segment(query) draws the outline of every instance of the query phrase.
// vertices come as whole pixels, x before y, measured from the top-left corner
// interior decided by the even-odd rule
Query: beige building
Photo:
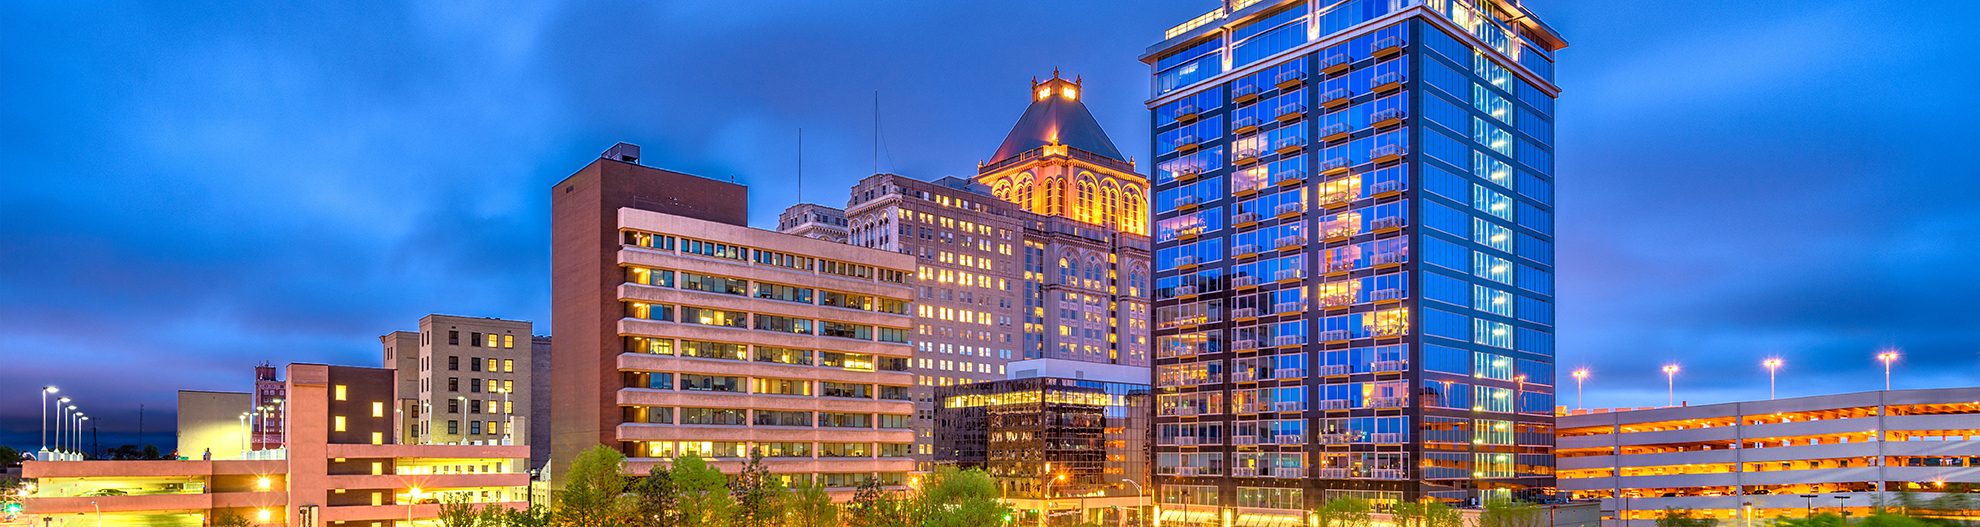
[[[901,486],[914,466],[910,458],[913,374],[908,373],[912,256],[746,227],[742,186],[641,166],[623,145],[555,186],[553,193],[554,340],[552,362],[557,381],[553,470],[562,470],[578,452],[603,443],[628,455],[627,471],[644,474],[652,465],[689,452],[712,459],[722,470],[734,472],[753,451],[764,455],[771,472],[793,479],[812,478],[845,494],[868,479]]]
[[[249,450],[250,425],[247,421],[247,415],[253,408],[251,394],[242,392],[223,392],[180,390],[177,395],[177,448],[179,455],[191,459],[239,459]]]
[[[779,214],[778,231],[806,237],[842,243],[846,241],[848,232],[846,215],[842,209],[811,203],[802,203],[792,206]]]
[[[421,318],[417,332],[396,331],[380,337],[384,366],[396,372],[395,435],[407,444],[530,444],[527,425],[531,418],[532,327],[531,322],[434,314]]]

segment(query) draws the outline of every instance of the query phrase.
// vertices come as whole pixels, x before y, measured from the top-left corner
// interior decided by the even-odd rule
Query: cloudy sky
[[[232,3],[0,3],[0,443],[35,445],[35,386],[56,383],[98,418],[107,442],[128,441],[143,403],[152,440],[167,442],[175,389],[246,390],[257,362],[378,363],[378,336],[432,312],[535,320],[544,333],[548,315],[548,187],[618,140],[643,144],[647,163],[752,184],[751,217],[761,227],[796,200],[796,130],[805,130],[805,199],[842,204],[846,187],[875,168],[928,179],[973,173],[1025,106],[1027,81],[1056,67],[1085,78],[1088,104],[1126,152],[1147,158],[1147,68],[1134,59],[1167,27],[1218,5],[1215,1],[744,2],[515,3]],[[1970,26],[1980,2],[1795,2],[1526,0],[1571,42],[1560,61],[1559,150],[1560,368],[1590,367],[1589,406],[1661,404],[1660,364],[1680,361],[1679,398],[1703,402],[1766,396],[1762,357],[1783,356],[1783,395],[1878,388],[1872,353],[1883,346],[1902,348],[1898,387],[1980,385],[1980,210],[1980,160],[1971,144],[1980,69]],[[873,99],[878,92],[883,143],[873,156]]]

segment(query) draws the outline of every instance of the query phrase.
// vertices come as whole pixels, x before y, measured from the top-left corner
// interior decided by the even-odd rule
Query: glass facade
[[[1553,334],[1553,52],[1563,44],[1532,16],[1486,0],[1293,1],[1243,4],[1174,34],[1162,50],[1152,53],[1154,142],[1156,482],[1162,496],[1165,511],[1206,501],[1252,514],[1302,515],[1327,499],[1352,494],[1383,504],[1420,497],[1458,501],[1517,495],[1552,486]],[[1205,516],[1176,514],[1164,524],[1199,524]]]
[[[985,469],[996,482],[1003,497],[1026,499],[1076,496],[1133,495],[1125,479],[1140,484],[1148,472],[1150,421],[1150,389],[1148,385],[1081,379],[1036,377],[942,387],[936,390],[935,444],[938,462]]]

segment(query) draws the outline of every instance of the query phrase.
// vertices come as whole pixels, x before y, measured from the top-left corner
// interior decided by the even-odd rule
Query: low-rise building
[[[1601,499],[1607,526],[1649,527],[1667,509],[1678,509],[1720,520],[1801,518],[1815,512],[1842,512],[1861,517],[1877,505],[1895,503],[1899,493],[1914,493],[1914,498],[1931,499],[1951,489],[1970,489],[1980,482],[1980,388],[1881,391],[1678,407],[1564,412],[1557,420],[1558,489],[1577,498]]]
[[[286,447],[246,452],[215,450],[211,459],[152,461],[30,461],[24,465],[24,477],[34,480],[34,491],[26,498],[24,516],[45,527],[96,526],[199,527],[234,514],[255,525],[372,527],[434,525],[442,501],[455,500],[517,508],[528,502],[527,447],[491,445],[411,445],[394,442],[391,406],[396,394],[391,370],[311,364],[289,365],[285,383]],[[220,426],[237,416],[219,414],[192,424],[195,428]]]

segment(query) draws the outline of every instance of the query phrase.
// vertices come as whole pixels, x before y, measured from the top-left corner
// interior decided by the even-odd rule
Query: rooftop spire
[[[1125,162],[1125,159],[1081,101],[1083,82],[1077,77],[1072,80],[1064,80],[1059,69],[1053,68],[1051,79],[1041,82],[1034,77],[1031,86],[1031,103],[988,162],[995,163],[1045,145],[1065,145],[1084,151]]]

